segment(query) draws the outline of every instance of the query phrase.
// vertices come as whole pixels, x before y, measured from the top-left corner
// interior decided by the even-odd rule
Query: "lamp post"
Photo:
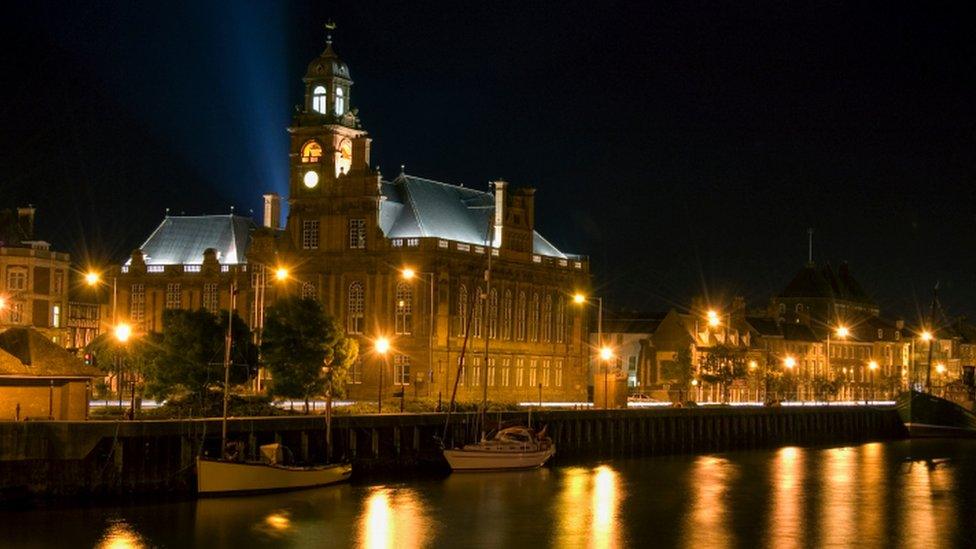
[[[831,353],[830,349],[831,337],[831,330],[828,330],[826,340],[826,364],[828,375],[833,376],[833,372],[831,366]],[[837,338],[842,340],[847,338],[850,333],[849,328],[843,325],[841,325],[836,327],[833,331]]]
[[[926,381],[925,386],[926,390],[931,390],[931,380],[933,341],[934,336],[932,332],[928,330],[924,330],[921,334],[921,339],[928,343],[926,370]]]
[[[383,374],[386,367],[386,356],[390,346],[389,340],[384,337],[378,337],[374,343],[374,349],[382,358],[381,365],[379,369],[378,394],[378,413],[382,414],[383,379]]]
[[[118,321],[117,316],[117,276],[113,275],[112,280],[112,325],[116,325]],[[89,286],[94,287],[102,283],[102,275],[94,270],[89,270],[84,276],[86,284]]]
[[[871,399],[876,401],[875,388],[875,381],[874,377],[875,373],[879,366],[877,362],[873,360],[871,360],[868,365],[870,377],[871,389]]]
[[[608,409],[608,384],[609,362],[614,356],[612,349],[606,346],[600,348],[599,356],[603,365],[604,375],[604,409]]]
[[[589,298],[580,292],[576,292],[573,296],[573,302],[576,304],[581,306],[589,302],[591,302],[595,299],[598,304],[598,336],[597,349],[599,349],[601,353],[604,346],[602,336],[602,326],[603,310],[602,297]],[[581,332],[581,338],[584,336]],[[605,386],[606,384],[606,378],[605,380]]]
[[[431,385],[433,377],[433,359],[435,320],[434,293],[434,273],[430,272],[418,273],[411,268],[407,267],[401,270],[401,275],[403,279],[409,281],[419,276],[427,281],[429,288],[428,306],[429,310],[428,343],[428,364],[427,387],[427,396],[429,397],[431,393]]]
[[[784,366],[788,372],[792,372],[793,369],[796,365],[796,360],[791,356],[785,357],[783,362]],[[791,379],[791,383],[796,379]]]
[[[122,323],[115,326],[114,331],[114,336],[119,344],[125,349],[126,345],[132,334],[131,326],[125,323]],[[135,398],[135,377],[133,374],[131,382],[131,394],[130,409],[128,415],[128,419],[134,419]],[[120,406],[121,407],[121,397],[123,389],[121,382],[121,371],[124,365],[124,356],[120,361],[120,380],[119,384]]]

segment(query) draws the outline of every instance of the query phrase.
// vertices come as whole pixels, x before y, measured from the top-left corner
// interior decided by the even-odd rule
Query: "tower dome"
[[[309,63],[305,78],[306,81],[314,79],[321,79],[337,77],[346,79],[350,78],[348,67],[338,56],[333,49],[331,39],[328,39],[326,48],[320,55]]]

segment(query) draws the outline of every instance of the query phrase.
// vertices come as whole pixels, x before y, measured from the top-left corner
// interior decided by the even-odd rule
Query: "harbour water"
[[[703,455],[608,460],[597,463],[560,463],[542,470],[508,473],[464,474],[381,483],[347,485],[286,494],[170,502],[146,501],[119,506],[102,504],[45,506],[1,511],[0,547],[181,547],[232,548],[253,547],[605,547],[976,547],[976,441],[927,440],[882,442],[843,447],[797,447]]]

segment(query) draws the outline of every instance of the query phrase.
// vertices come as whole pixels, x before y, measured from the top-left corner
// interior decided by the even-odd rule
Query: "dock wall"
[[[0,422],[0,501],[35,496],[89,496],[129,494],[191,494],[195,487],[194,464],[197,454],[217,455],[220,444],[220,419],[148,421],[58,421]],[[556,462],[625,456],[715,452],[785,445],[836,444],[900,438],[907,435],[893,408],[817,407],[545,411],[490,414],[489,422],[508,421],[546,425],[557,446]],[[230,419],[229,439],[242,442],[251,458],[260,444],[282,442],[297,461],[351,460],[355,477],[362,479],[377,475],[446,471],[437,440],[444,432],[445,414],[338,416],[332,421],[331,444],[326,444],[326,426],[322,416],[300,416]],[[475,434],[476,414],[454,414],[447,440],[470,440]]]

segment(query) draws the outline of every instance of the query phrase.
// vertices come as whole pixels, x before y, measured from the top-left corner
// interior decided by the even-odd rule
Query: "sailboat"
[[[496,471],[539,468],[555,454],[556,447],[544,428],[537,432],[529,427],[515,426],[504,428],[491,433],[487,432],[487,397],[490,337],[485,333],[484,366],[481,370],[482,397],[479,409],[480,438],[477,442],[464,445],[460,448],[443,448],[443,455],[453,471]],[[486,232],[487,266],[485,273],[485,291],[483,295],[476,295],[475,299],[484,299],[482,326],[488,329],[490,308],[487,301],[491,291],[491,274],[493,250],[493,239],[489,238],[491,234],[490,218]],[[446,439],[447,431],[456,396],[458,383],[470,333],[473,315],[469,315],[459,361],[459,366],[449,407],[442,441]]]
[[[925,391],[919,390],[913,381],[908,390],[898,395],[896,399],[896,409],[911,438],[926,437],[976,437],[976,413],[950,400],[931,394],[931,372],[933,341],[929,341]],[[934,288],[929,320],[929,325],[934,328],[935,310],[938,305],[938,283]]]
[[[239,460],[242,456],[240,451],[228,455],[227,428],[229,395],[228,391],[232,340],[232,317],[237,289],[233,282],[230,292],[227,333],[225,339],[223,405],[220,458],[197,457],[197,491],[198,495],[234,494],[303,489],[333,484],[349,480],[352,470],[351,464],[330,464],[315,466],[290,466],[283,464],[285,449],[281,444],[268,444],[260,447],[261,460],[253,462]]]

